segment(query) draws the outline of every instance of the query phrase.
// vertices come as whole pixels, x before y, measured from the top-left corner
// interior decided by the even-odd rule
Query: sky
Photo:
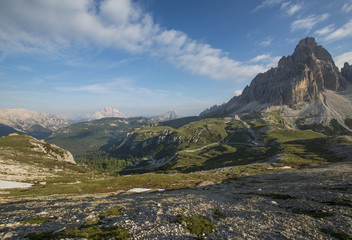
[[[318,44],[324,46],[331,54],[337,66],[341,68],[346,61],[352,64],[352,0],[152,0],[18,0],[12,1],[0,0],[0,108],[22,108],[58,114],[83,114],[96,111],[106,106],[111,106],[126,114],[151,116],[173,110],[184,116],[197,115],[206,108],[229,101],[234,96],[239,95],[257,74],[276,66],[280,57],[291,55],[299,40],[308,36],[315,37]]]

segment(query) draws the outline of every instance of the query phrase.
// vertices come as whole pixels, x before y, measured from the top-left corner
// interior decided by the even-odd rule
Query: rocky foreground
[[[122,238],[139,239],[192,239],[196,237],[203,239],[336,239],[351,239],[352,233],[352,163],[348,163],[338,163],[300,170],[253,176],[240,179],[235,179],[219,184],[205,186],[193,189],[133,194],[129,193],[114,193],[102,195],[74,196],[59,198],[53,198],[47,197],[35,200],[6,203],[0,205],[0,239],[22,239],[26,238],[37,239],[50,239],[54,238],[83,239],[72,233],[72,229],[79,233],[89,226],[95,225],[95,229],[111,229],[116,226],[128,233]],[[90,239],[103,239],[102,235],[91,235]],[[43,223],[36,223],[36,219],[48,219]],[[118,209],[120,213],[110,214],[112,209]],[[41,232],[36,235],[32,232]],[[104,239],[110,239],[109,235]]]

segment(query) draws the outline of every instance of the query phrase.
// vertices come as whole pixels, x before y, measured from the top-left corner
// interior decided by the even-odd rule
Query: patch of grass
[[[71,238],[85,238],[93,240],[108,239],[127,239],[131,236],[128,230],[117,226],[118,227],[109,228],[103,227],[101,226],[93,225],[86,228],[78,229],[79,228],[69,229],[64,231],[57,234],[54,239]]]
[[[215,229],[215,226],[207,219],[203,216],[199,215],[190,217],[179,215],[176,220],[175,222],[179,223],[180,224],[185,224],[184,227],[192,233],[198,236],[202,236],[204,234],[208,234],[212,233]]]
[[[321,218],[330,217],[336,215],[333,213],[327,212],[319,210],[309,210],[297,209],[293,209],[292,212],[298,214],[302,214],[310,216],[314,218]]]
[[[352,239],[352,235],[344,232],[331,229],[327,228],[320,228],[320,232],[321,231],[324,233],[328,234],[333,237],[340,240],[350,240]]]
[[[28,238],[30,240],[50,240],[55,239],[54,236],[53,232],[34,232],[30,233],[27,233],[25,236],[25,238]]]
[[[119,216],[123,214],[122,209],[122,207],[118,206],[120,207],[115,207],[111,208],[104,212],[98,215],[99,218],[102,219],[109,216],[115,216],[113,217]]]
[[[19,222],[22,224],[42,224],[46,222],[52,221],[57,219],[57,217],[36,217],[38,218],[34,218],[22,220]]]
[[[39,232],[29,233],[24,236],[30,240],[64,239],[69,238],[83,238],[91,240],[110,239],[127,239],[131,236],[128,230],[120,227],[107,228],[101,226],[93,225],[88,227],[79,229],[79,228],[68,229],[64,231],[55,234],[52,232]]]
[[[265,193],[259,194],[260,196],[269,197],[273,199],[280,199],[284,200],[291,199],[299,199],[299,197],[295,195],[291,194],[278,193],[274,192],[269,192],[271,193]]]
[[[298,140],[305,140],[312,139],[321,138],[324,136],[320,134],[310,130],[277,130],[275,131],[269,132],[266,137],[268,141],[275,139],[277,142],[282,143]]]

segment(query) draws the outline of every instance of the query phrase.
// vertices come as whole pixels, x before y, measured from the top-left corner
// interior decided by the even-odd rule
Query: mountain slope
[[[43,113],[38,112],[30,110],[22,109],[0,109],[0,123],[12,128],[17,131],[26,133],[34,137],[39,138],[44,138],[50,135],[54,131],[69,125],[69,123],[53,114]]]
[[[281,58],[276,68],[273,68],[264,73],[258,74],[252,81],[250,85],[246,87],[241,95],[233,98],[227,103],[221,107],[205,115],[206,116],[221,116],[249,111],[273,108],[280,111],[294,126],[297,119],[301,125],[321,124],[328,127],[334,119],[348,131],[352,133],[352,129],[345,124],[346,119],[352,118],[352,96],[351,73],[351,67],[346,63],[341,73],[335,65],[329,52],[321,46],[318,46],[314,38],[308,37],[300,41],[294,52],[291,56]]]
[[[80,168],[76,164],[71,153],[56,146],[48,143],[44,141],[40,141],[27,135],[19,133],[14,133],[10,135],[0,138],[0,179],[4,180],[21,181],[39,181],[43,179],[57,177],[63,174],[68,174],[77,173]]]
[[[74,156],[87,152],[96,151],[109,146],[118,142],[126,136],[127,132],[134,128],[148,123],[148,119],[140,117],[134,118],[104,118],[102,119],[74,124],[56,131],[46,139],[48,142],[53,143],[61,147],[70,151]]]

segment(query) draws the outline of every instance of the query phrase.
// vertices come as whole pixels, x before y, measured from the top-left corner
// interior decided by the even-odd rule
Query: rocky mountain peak
[[[326,49],[319,45],[317,43],[315,39],[311,37],[307,37],[307,38],[300,40],[300,41],[296,47],[294,52],[292,56],[296,61],[304,62],[307,58],[311,58],[320,59],[318,60],[333,62],[332,58],[330,54]]]
[[[124,114],[118,111],[118,110],[108,106],[105,107],[99,111],[95,112],[94,113],[87,116],[88,121],[91,121],[108,117],[115,117],[124,118],[128,117]]]
[[[336,66],[329,52],[317,43],[314,38],[308,37],[299,42],[292,55],[281,58],[276,68],[272,68],[266,72],[258,74],[252,81],[243,91],[242,95],[233,98],[223,106],[213,112],[207,114],[206,116],[225,115],[247,111],[268,109],[270,107],[277,107],[280,109],[287,109],[288,115],[295,116],[290,119],[302,118],[307,119],[307,124],[316,123],[328,124],[332,119],[336,119],[344,126],[344,119],[351,117],[352,113],[351,101],[352,97],[352,66],[346,63],[340,72]]]
[[[261,104],[272,105],[287,105],[291,107],[298,107],[303,104],[311,102],[318,98],[320,92],[327,90],[338,91],[342,89],[346,86],[346,82],[336,66],[329,52],[321,46],[317,44],[314,38],[308,37],[301,40],[295,49],[294,53],[290,56],[282,57],[278,64],[278,68],[273,68],[264,73],[259,74],[252,80],[251,84],[244,89],[242,95],[230,101],[235,102],[238,108],[241,105],[256,101]]]

